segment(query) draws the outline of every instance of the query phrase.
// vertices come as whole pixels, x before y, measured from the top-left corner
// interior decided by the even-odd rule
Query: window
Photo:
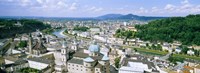
[[[78,69],[77,68],[77,70],[78,70]]]
[[[70,65],[69,63],[68,65]]]
[[[92,68],[91,71],[93,71]]]
[[[73,67],[72,69],[74,69]]]
[[[95,70],[98,71],[98,69]]]
[[[77,66],[78,68],[78,65]]]
[[[81,68],[83,67],[81,66],[80,66]]]
[[[87,69],[86,70],[87,72]]]

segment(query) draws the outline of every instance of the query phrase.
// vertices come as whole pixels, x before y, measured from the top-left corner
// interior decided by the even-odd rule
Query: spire
[[[32,36],[30,32],[29,37],[29,43],[28,41],[29,48],[29,52],[31,55],[32,51]]]
[[[66,48],[67,46],[66,47],[66,43],[63,39],[62,44],[62,48]]]

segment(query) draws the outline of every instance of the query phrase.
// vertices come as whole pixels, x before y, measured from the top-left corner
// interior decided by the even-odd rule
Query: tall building
[[[37,56],[38,56],[47,52],[47,50],[45,46],[43,44],[42,39],[42,35],[40,34],[37,35],[37,40],[34,45],[33,42],[31,34],[29,36],[29,40],[28,45],[29,43],[29,49],[28,49],[30,54]]]
[[[63,40],[61,49],[54,52],[55,61],[54,61],[56,65],[55,66],[55,72],[57,73],[58,71],[58,73],[62,72],[66,72],[67,70],[67,62],[69,58],[69,49],[68,51],[69,48],[66,42],[64,41]]]
[[[73,56],[73,58],[68,61],[68,72],[71,73],[81,73],[79,72],[86,73],[110,73],[110,69],[109,66],[110,68],[109,58],[100,53],[100,46],[95,43],[94,43],[90,45],[88,49],[88,51],[91,53],[85,53],[81,51],[77,51]]]
[[[72,43],[71,49],[75,51],[75,52],[78,51],[78,44],[76,40],[74,40],[73,45]]]

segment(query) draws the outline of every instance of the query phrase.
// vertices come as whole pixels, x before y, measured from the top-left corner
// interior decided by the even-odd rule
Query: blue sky
[[[54,17],[94,17],[106,14],[114,13],[117,14],[127,14],[131,13],[136,15],[147,16],[185,16],[189,14],[200,14],[200,0],[0,0],[0,7],[1,13],[0,11],[0,16],[35,16]]]

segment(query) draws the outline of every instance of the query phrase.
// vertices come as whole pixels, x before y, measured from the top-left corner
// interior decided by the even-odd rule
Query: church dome
[[[93,44],[89,46],[89,51],[92,52],[99,52],[100,50],[100,49],[99,45],[97,45]]]

